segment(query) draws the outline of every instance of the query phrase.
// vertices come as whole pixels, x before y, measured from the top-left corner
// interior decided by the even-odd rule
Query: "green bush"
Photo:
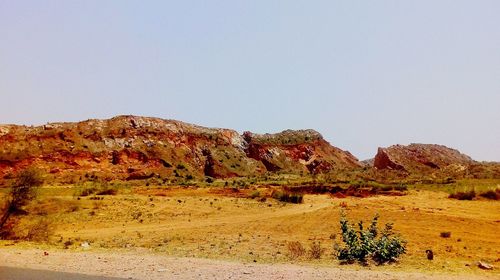
[[[393,226],[392,224],[386,224],[380,238],[376,242],[376,246],[372,256],[373,260],[379,264],[396,261],[399,256],[406,253],[406,241],[402,239],[398,236],[394,236],[394,234],[392,230]]]
[[[398,257],[406,252],[406,241],[395,235],[392,230],[393,225],[389,223],[385,225],[385,228],[380,233],[377,227],[379,215],[374,217],[368,229],[365,229],[361,220],[358,224],[359,231],[355,231],[355,226],[348,221],[344,212],[341,212],[341,217],[340,221],[343,246],[335,245],[338,259],[343,262],[350,263],[357,261],[364,263],[370,258],[377,263],[381,264],[395,261]]]

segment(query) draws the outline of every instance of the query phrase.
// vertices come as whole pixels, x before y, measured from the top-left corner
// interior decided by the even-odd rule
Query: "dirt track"
[[[123,278],[128,279],[272,279],[398,279],[463,279],[464,275],[460,276],[437,274],[390,272],[372,271],[368,269],[355,270],[350,267],[340,268],[305,266],[286,264],[273,265],[267,264],[242,263],[193,258],[180,258],[149,254],[145,252],[124,253],[94,252],[78,252],[74,253],[59,251],[49,251],[46,257],[43,250],[3,248],[0,251],[0,264],[4,266],[86,274],[91,275]],[[491,278],[480,276],[466,275],[467,279],[493,279],[497,274],[493,273]]]

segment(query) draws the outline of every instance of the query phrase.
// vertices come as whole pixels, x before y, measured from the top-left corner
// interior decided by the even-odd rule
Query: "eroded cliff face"
[[[305,130],[295,131],[287,130],[280,133],[272,134],[254,134],[246,131],[243,136],[248,145],[246,152],[248,156],[258,161],[262,162],[268,171],[283,171],[298,170],[315,174],[322,173],[334,170],[341,170],[357,168],[361,166],[360,161],[348,152],[344,151],[332,146],[317,132],[313,130]]]
[[[320,134],[312,130],[296,131],[286,131],[276,134],[257,135],[250,133],[239,135],[235,130],[203,127],[173,120],[132,116],[121,116],[106,120],[91,120],[75,123],[55,123],[35,127],[8,125],[0,126],[0,178],[8,178],[21,169],[30,165],[36,165],[57,179],[70,181],[92,176],[108,180],[119,179],[144,179],[154,177],[162,179],[198,177],[207,176],[221,178],[240,176],[258,175],[267,172],[285,171],[293,173],[309,172],[313,173],[324,172],[329,170],[354,168],[360,165],[356,158],[346,152],[332,146],[322,138]]]
[[[388,169],[404,171],[412,173],[422,173],[440,171],[458,172],[466,170],[474,162],[469,156],[465,155],[454,149],[449,148],[445,146],[432,144],[411,144],[407,146],[401,145],[396,145],[385,148],[379,148],[374,160],[373,166],[378,169]]]

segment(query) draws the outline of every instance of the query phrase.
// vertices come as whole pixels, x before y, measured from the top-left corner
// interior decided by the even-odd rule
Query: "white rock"
[[[493,266],[492,265],[485,262],[479,261],[477,264],[479,268],[486,270],[492,270],[493,268]]]
[[[82,244],[81,242],[81,247],[84,249],[90,249],[90,244],[87,242],[83,242]]]

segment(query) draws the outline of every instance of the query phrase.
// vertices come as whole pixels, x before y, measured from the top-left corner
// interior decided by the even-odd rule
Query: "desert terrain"
[[[243,189],[200,187],[156,187],[152,186],[122,187],[113,195],[76,196],[85,187],[65,186],[45,186],[41,190],[37,203],[31,205],[30,214],[19,227],[18,234],[22,235],[21,229],[29,230],[29,224],[41,219],[49,222],[50,235],[45,242],[5,241],[1,243],[5,265],[24,266],[27,260],[14,262],[4,254],[37,249],[50,252],[49,259],[54,252],[100,253],[113,255],[128,254],[180,257],[210,259],[257,264],[281,264],[294,263],[313,267],[332,268],[343,268],[334,256],[333,244],[340,241],[339,217],[341,208],[345,210],[351,220],[370,220],[375,213],[381,214],[381,222],[394,222],[396,231],[408,241],[407,254],[394,264],[380,266],[370,265],[370,271],[413,272],[456,275],[498,276],[498,271],[483,271],[477,267],[477,261],[484,261],[497,266],[500,262],[500,243],[498,236],[500,225],[500,203],[488,200],[466,201],[449,199],[446,192],[434,190],[428,185],[426,191],[411,187],[404,196],[384,196],[336,198],[330,195],[306,195],[302,204],[284,203],[271,198],[263,199],[255,196],[255,190],[263,194],[274,187],[250,187]],[[302,256],[292,257],[287,248],[287,242],[299,241],[307,251]],[[308,247],[315,242],[321,245],[322,253],[320,259],[313,259],[308,254]],[[436,256],[432,261],[427,260],[425,252],[431,248]],[[442,232],[450,232],[452,236],[445,238],[440,236]],[[86,268],[85,273],[99,272]],[[352,266],[362,269],[360,265]]]
[[[500,0],[466,1],[198,1],[0,0],[0,189],[0,280],[153,280],[168,279],[324,280],[331,279],[500,280]]]
[[[266,279],[329,279],[333,278],[386,279],[425,279],[498,278],[500,262],[500,168],[498,163],[477,162],[456,150],[440,145],[423,144],[399,145],[379,149],[374,159],[362,162],[349,153],[333,146],[312,129],[259,135],[247,132],[241,135],[231,130],[205,128],[176,121],[129,116],[122,116],[107,120],[89,120],[84,122],[49,124],[40,127],[0,126],[0,199],[6,206],[13,189],[20,187],[18,178],[26,168],[37,168],[43,181],[34,198],[14,211],[4,227],[0,244],[0,266],[39,269],[138,279],[182,278],[187,279],[252,279],[259,275]],[[342,244],[341,215],[345,215],[352,225],[362,221],[367,225],[378,213],[380,226],[392,222],[396,234],[406,242],[405,253],[381,265],[370,260],[346,264],[338,260],[338,245]],[[479,268],[478,262],[484,263],[493,269]],[[428,259],[428,250],[432,250],[433,260]]]

